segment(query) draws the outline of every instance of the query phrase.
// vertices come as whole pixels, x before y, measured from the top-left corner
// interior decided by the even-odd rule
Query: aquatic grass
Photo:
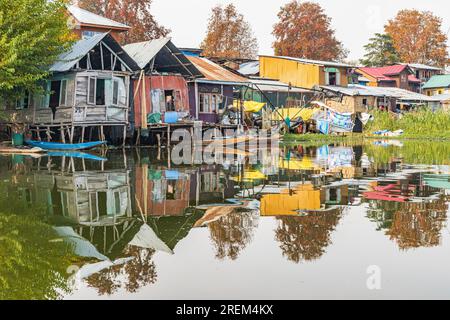
[[[403,147],[391,146],[384,146],[376,145],[373,143],[364,143],[364,152],[366,152],[371,159],[380,164],[387,163],[394,158],[401,158],[404,163],[411,164],[436,165],[450,165],[450,142],[424,141],[403,140]]]
[[[374,120],[369,122],[365,127],[363,134],[357,133],[349,133],[345,135],[302,134],[287,134],[283,136],[284,142],[288,143],[294,141],[300,142],[305,141],[330,142],[339,142],[362,141],[366,138],[381,138],[373,133],[382,130],[389,130],[394,131],[402,129],[405,132],[399,137],[395,137],[395,139],[425,139],[450,140],[450,113],[442,111],[432,112],[429,108],[424,108],[419,110],[405,113],[400,117],[394,114],[382,111],[373,111]],[[385,140],[393,137],[381,137]]]
[[[450,139],[450,113],[442,111],[433,112],[429,109],[423,109],[416,111],[408,112],[399,117],[391,113],[380,111],[373,111],[374,120],[368,123],[364,130],[367,136],[376,136],[372,133],[381,130],[389,130],[393,131],[402,129],[405,133],[400,138],[427,138]]]

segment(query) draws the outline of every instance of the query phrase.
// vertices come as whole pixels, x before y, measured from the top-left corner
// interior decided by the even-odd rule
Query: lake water
[[[345,144],[317,145],[285,145],[276,150],[266,150],[256,164],[242,156],[224,164],[201,164],[193,166],[177,166],[170,162],[166,150],[144,149],[109,150],[106,154],[95,154],[108,160],[91,159],[85,155],[50,154],[36,158],[25,156],[0,156],[0,299],[292,299],[337,298],[375,299],[382,298],[450,298],[450,230],[448,226],[450,191],[450,143],[370,141],[363,145]]]

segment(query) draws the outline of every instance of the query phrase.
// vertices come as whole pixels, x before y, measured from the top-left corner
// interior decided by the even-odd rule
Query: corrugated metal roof
[[[248,81],[247,79],[236,74],[205,58],[192,56],[186,56],[192,63],[203,75],[205,79],[199,79],[199,81],[225,82],[236,83],[247,83]]]
[[[362,67],[358,69],[362,71],[377,79],[379,81],[394,81],[396,80],[390,77],[392,75],[397,75],[404,71],[409,66],[400,64],[398,65],[387,66],[379,67]],[[411,74],[409,75],[408,76],[408,81],[413,82],[420,82],[420,80],[415,77],[415,76]]]
[[[406,90],[398,88],[392,87],[376,87],[357,85],[349,85],[348,87],[330,86],[319,86],[322,88],[332,91],[342,93],[346,95],[355,96],[368,96],[387,97],[391,97],[406,101],[435,101],[432,97]]]
[[[283,82],[275,80],[263,79],[249,79],[250,83],[255,85],[262,91],[288,92],[306,93],[312,91],[305,89],[291,86],[289,89],[289,84],[287,84]]]
[[[416,69],[429,70],[442,71],[442,69],[437,67],[427,65],[418,63],[412,63],[408,64],[405,64],[412,68]]]
[[[104,17],[88,11],[80,8],[74,5],[68,7],[69,13],[81,24],[93,25],[104,26],[113,28],[124,29],[130,29],[131,27],[121,23]]]
[[[339,67],[350,68],[354,68],[354,66],[347,64],[338,62],[328,61],[315,60],[299,58],[284,56],[278,56],[262,55],[259,57],[266,57],[283,59],[296,61],[302,63],[307,64],[311,64],[330,67]]]
[[[260,65],[259,61],[250,61],[252,62],[247,62],[240,65],[240,67],[238,71],[239,73],[247,76],[248,75],[254,75],[259,73],[260,69]]]
[[[166,37],[168,38],[163,38],[142,42],[130,44],[123,46],[124,50],[127,52],[130,57],[134,59],[141,69],[144,69],[146,66],[157,54],[172,38]]]
[[[450,74],[446,74],[448,75],[437,75],[433,76],[427,81],[423,87],[423,89],[440,88],[445,88],[450,87]]]
[[[441,101],[439,102],[449,101],[450,99],[450,94],[438,94],[440,95],[436,95],[429,97],[431,98],[435,101]]]
[[[50,71],[55,72],[62,72],[70,70],[80,60],[92,49],[108,34],[106,32],[101,34],[96,34],[92,37],[87,39],[83,39],[76,42],[73,46],[71,50],[60,55],[55,63],[51,66]]]
[[[133,70],[139,69],[134,60],[129,57],[127,53],[121,50],[121,46],[117,43],[109,33],[100,33],[102,34],[97,34],[90,38],[77,41],[73,46],[71,50],[60,55],[57,60],[50,68],[50,72],[63,72],[68,71],[75,66],[77,62],[81,60],[91,50],[102,41],[108,44],[109,47],[126,63],[129,68]]]

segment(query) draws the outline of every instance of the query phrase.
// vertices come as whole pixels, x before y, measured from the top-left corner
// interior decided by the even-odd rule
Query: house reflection
[[[311,183],[307,183],[303,184],[300,184],[290,189],[281,189],[279,194],[274,193],[262,195],[260,212],[262,216],[269,216],[292,215],[298,214],[304,212],[326,210],[330,208],[330,206],[343,205],[345,206],[349,204],[349,186],[346,184],[330,185],[317,188]]]
[[[405,250],[421,247],[430,247],[439,246],[441,241],[441,231],[447,220],[448,200],[444,191],[447,184],[435,183],[436,182],[444,181],[443,176],[419,173],[412,173],[405,176],[401,176],[396,180],[381,180],[370,183],[371,190],[362,194],[369,204],[368,217],[373,221],[377,223],[377,230],[384,230],[386,235],[392,240],[396,242],[400,249]]]
[[[231,198],[235,195],[234,184],[222,170],[217,166],[205,166],[195,169],[178,168],[169,170],[164,167],[155,167],[144,164],[136,168],[135,186],[136,194],[136,211],[141,212],[148,216],[176,216],[183,215],[188,208],[197,206],[206,203],[212,203],[216,202],[221,203],[227,198]]]

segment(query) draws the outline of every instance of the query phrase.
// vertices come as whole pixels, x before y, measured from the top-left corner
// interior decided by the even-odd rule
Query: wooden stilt
[[[61,141],[62,143],[66,143],[65,136],[65,131],[64,126],[61,125],[60,133],[61,137]]]
[[[161,146],[161,136],[158,132],[158,134],[156,134],[157,141],[157,145],[160,150]]]
[[[168,124],[167,131],[167,147],[170,148],[171,144],[170,129],[171,129],[170,124]]]
[[[85,126],[82,126],[81,135],[81,143],[84,143],[85,130]]]
[[[123,127],[123,138],[122,147],[125,147],[126,141],[127,127],[125,124]]]
[[[70,143],[73,144],[74,138],[74,134],[75,126],[72,125],[71,127],[70,134]]]
[[[49,126],[47,126],[46,135],[47,133],[47,141],[50,142],[52,138],[51,135],[51,131]]]

